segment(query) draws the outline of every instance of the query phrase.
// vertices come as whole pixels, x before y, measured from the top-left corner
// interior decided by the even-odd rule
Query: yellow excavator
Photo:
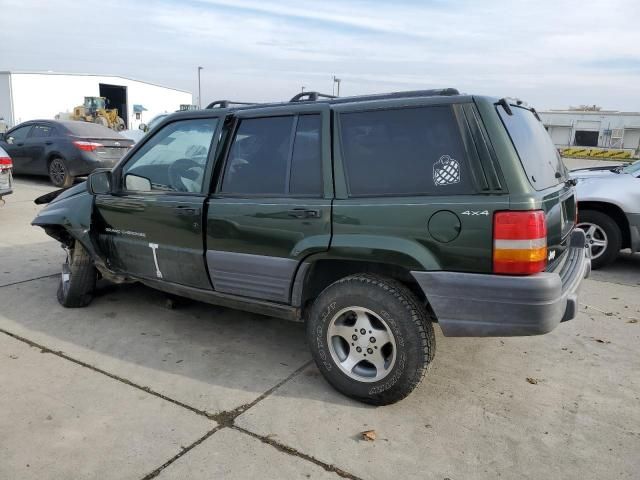
[[[71,119],[76,120],[97,123],[117,131],[123,131],[126,127],[125,122],[118,114],[118,109],[106,109],[106,97],[84,97],[84,104],[79,106],[75,107]]]

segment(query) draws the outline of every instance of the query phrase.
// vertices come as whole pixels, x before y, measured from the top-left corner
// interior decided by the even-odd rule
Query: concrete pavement
[[[43,182],[18,177],[16,191],[0,214],[0,478],[129,478],[133,479],[212,478],[481,478],[638,478],[640,467],[640,357],[637,349],[640,331],[640,266],[637,255],[627,255],[585,283],[579,317],[545,336],[503,339],[446,339],[437,331],[437,354],[432,370],[418,390],[397,405],[372,408],[340,396],[322,379],[306,351],[302,325],[187,301],[174,310],[166,309],[163,295],[142,286],[102,286],[93,303],[86,309],[62,309],[54,298],[63,253],[54,241],[29,224],[37,208],[30,200],[51,189]],[[360,432],[372,429],[378,434],[375,442],[362,441]]]

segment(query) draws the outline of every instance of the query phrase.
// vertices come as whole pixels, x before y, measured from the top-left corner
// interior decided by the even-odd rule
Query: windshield
[[[526,173],[535,189],[542,190],[562,183],[566,180],[567,172],[561,158],[543,125],[530,109],[511,105],[512,115],[508,114],[502,106],[496,107],[516,149]]]
[[[637,161],[623,168],[622,171],[626,173],[634,175],[640,173],[640,160]]]

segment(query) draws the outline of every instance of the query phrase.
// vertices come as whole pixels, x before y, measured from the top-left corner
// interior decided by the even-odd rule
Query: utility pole
[[[202,66],[198,66],[197,68],[198,78],[198,108],[201,109],[201,70],[203,70],[203,68]]]
[[[333,94],[338,97],[340,96],[340,87],[341,79],[336,77],[334,74],[333,79],[333,86],[334,86],[333,90]],[[337,91],[336,88],[336,83],[337,85]]]

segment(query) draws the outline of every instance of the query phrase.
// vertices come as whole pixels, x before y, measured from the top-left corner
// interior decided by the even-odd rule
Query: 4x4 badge
[[[489,215],[489,211],[488,210],[478,211],[473,211],[467,210],[463,212],[461,212],[461,215],[478,216],[483,215],[487,216]]]
[[[436,186],[441,186],[455,184],[460,182],[460,166],[459,162],[448,155],[442,155],[438,161],[434,163],[433,170],[433,181]]]

